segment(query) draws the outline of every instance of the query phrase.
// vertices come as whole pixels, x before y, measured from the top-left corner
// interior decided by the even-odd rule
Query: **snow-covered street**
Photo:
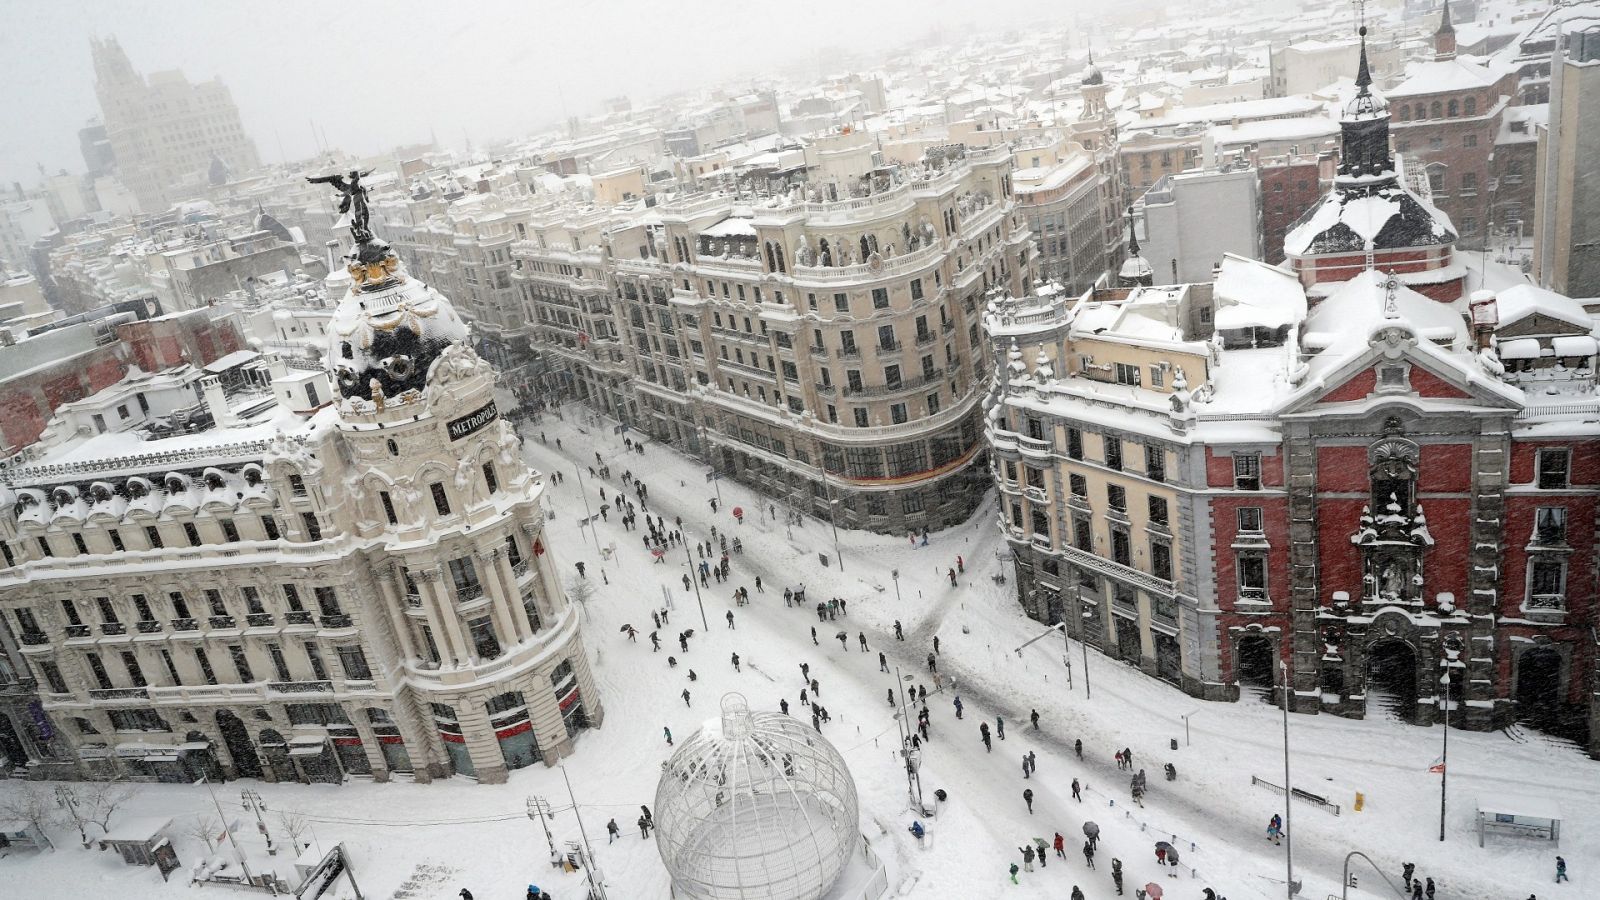
[[[1451,732],[1447,841],[1438,842],[1439,728],[1414,728],[1386,718],[1291,717],[1293,785],[1339,805],[1339,815],[1302,803],[1286,811],[1280,795],[1251,781],[1283,782],[1282,721],[1278,710],[1252,694],[1237,704],[1203,704],[1114,660],[1071,644],[1073,687],[1067,686],[1059,635],[1013,652],[1044,629],[1020,613],[1011,584],[996,583],[1002,543],[988,505],[963,526],[916,541],[840,531],[843,560],[835,560],[830,526],[809,517],[791,528],[749,489],[723,480],[717,513],[703,466],[663,446],[630,453],[612,424],[570,405],[564,419],[522,424],[528,460],[548,477],[549,537],[570,584],[581,561],[595,590],[585,606],[585,637],[607,713],[604,728],[581,735],[564,766],[611,898],[667,898],[670,884],[651,841],[639,839],[634,824],[641,804],[653,805],[660,765],[671,753],[662,730],[684,738],[715,714],[724,692],[741,692],[755,709],[776,710],[783,699],[803,719],[801,663],[807,665],[831,720],[821,727],[849,763],[860,793],[862,829],[888,867],[891,897],[1065,897],[1076,884],[1090,900],[1113,897],[1112,858],[1121,859],[1126,893],[1154,881],[1172,898],[1199,898],[1206,886],[1233,900],[1284,897],[1285,849],[1264,839],[1271,815],[1292,812],[1295,875],[1306,898],[1337,897],[1344,854],[1362,850],[1396,880],[1405,860],[1438,885],[1438,898],[1583,897],[1600,857],[1600,782],[1592,759],[1533,734]],[[580,836],[560,769],[536,767],[512,772],[510,784],[485,787],[462,777],[429,785],[352,783],[342,786],[249,783],[272,809],[304,812],[322,849],[345,841],[364,897],[450,900],[465,886],[479,899],[518,897],[531,881],[560,899],[583,896],[583,875],[551,870],[543,830],[528,815],[527,797],[544,797],[556,811],[551,828],[558,847]],[[164,884],[154,869],[125,867],[113,854],[79,851],[70,826],[52,832],[61,850],[0,858],[9,897],[176,897],[203,848],[196,837],[177,841],[184,868]],[[948,792],[923,848],[915,841],[890,694],[898,672],[927,691],[932,735],[923,750],[922,788]],[[1559,798],[1566,814],[1561,847],[1494,836],[1482,850],[1473,831],[1474,797],[1479,790]],[[681,525],[687,542],[740,539],[729,580],[701,588],[705,617],[682,580],[694,551],[678,545],[657,563],[641,540],[645,514]],[[212,806],[203,786],[147,785],[119,818],[160,814],[186,823]],[[615,505],[592,533],[576,526],[585,515],[580,479],[594,513],[620,490],[627,470],[649,487],[639,529],[625,531]],[[1023,843],[1065,835],[1065,854],[1007,884]],[[1142,808],[1112,755],[1126,746],[1150,782]],[[1387,897],[1375,872],[1358,866],[1354,897]],[[232,782],[216,789],[227,818],[249,823]],[[1098,823],[1101,836],[1092,871],[1082,855],[1084,821]],[[819,623],[815,604],[836,597],[847,603],[847,616]],[[651,611],[671,607],[659,652],[651,650]],[[1178,848],[1181,865],[1159,868],[1153,851],[1158,840]],[[1571,885],[1551,885],[1557,851],[1571,863]],[[290,854],[251,857],[291,879]],[[783,588],[805,584],[806,605],[785,607]],[[936,638],[941,690],[926,663]],[[262,846],[251,824],[237,835],[252,850]],[[613,477],[590,479],[597,451]],[[984,721],[996,732],[991,752],[978,738]],[[952,589],[946,575],[960,556],[965,571]],[[624,835],[607,845],[606,822],[613,817]],[[1035,752],[1038,772],[1025,780],[1022,759]],[[696,632],[682,653],[676,635],[689,627]],[[750,604],[736,607],[732,594],[748,587]]]

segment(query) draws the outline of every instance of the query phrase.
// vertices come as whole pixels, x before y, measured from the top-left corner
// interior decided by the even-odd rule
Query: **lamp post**
[[[843,571],[842,557],[839,548],[836,520],[837,500],[834,499],[825,466],[822,471],[829,510],[829,517],[832,533],[836,560],[838,561],[840,571]]]
[[[1279,665],[1282,680],[1283,700],[1284,783],[1284,832],[1286,836],[1287,896],[1290,900],[1298,893],[1299,887],[1293,877],[1293,847],[1294,833],[1292,827],[1292,791],[1290,769],[1289,724],[1289,700],[1291,685],[1286,662],[1280,658]]]
[[[924,807],[919,767],[914,765],[910,749],[910,735],[913,731],[910,721],[906,700],[905,683],[911,680],[911,676],[902,676],[899,667],[896,665],[896,675],[900,691],[900,706],[899,717],[903,724],[903,730],[901,753],[906,769],[910,799],[914,801],[918,815],[923,815]]]
[[[1463,644],[1457,633],[1447,635],[1441,645],[1442,655],[1439,663],[1441,694],[1440,702],[1443,712],[1443,726],[1441,768],[1439,841],[1443,842],[1446,838],[1446,798],[1448,771],[1448,747],[1449,713],[1454,702],[1451,697],[1453,685],[1452,673],[1455,668],[1464,668],[1465,664],[1459,659]]]
[[[1198,714],[1202,710],[1196,709],[1181,716],[1185,726],[1185,746],[1190,746],[1190,720],[1193,715]]]
[[[690,583],[693,587],[702,618],[703,628],[709,635],[709,628],[703,604],[703,600],[698,585],[699,580],[694,569],[693,557],[689,553],[687,542],[680,541],[685,553]]]
[[[580,486],[580,496],[583,501],[586,513],[586,519],[595,545],[598,553],[600,549],[597,533],[592,521],[593,515],[588,503],[585,483],[582,474],[582,464],[575,464],[575,470],[577,474]]]

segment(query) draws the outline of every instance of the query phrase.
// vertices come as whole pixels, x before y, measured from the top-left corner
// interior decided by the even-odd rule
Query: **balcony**
[[[170,624],[173,630],[177,632],[198,630],[198,626],[197,619],[193,617],[183,617],[170,620]]]
[[[408,591],[405,595],[405,601],[408,608],[421,609],[423,605],[421,594],[415,591]]]
[[[915,338],[916,345],[920,347],[925,346],[933,342],[936,336],[932,331],[918,333]]]
[[[1041,487],[1029,486],[1024,487],[1024,495],[1034,504],[1047,504],[1049,500],[1045,490]]]
[[[332,682],[327,680],[319,680],[315,681],[304,681],[272,682],[268,684],[269,691],[286,694],[333,693],[333,687]]]
[[[320,627],[327,629],[332,629],[349,628],[353,627],[353,621],[350,615],[342,613],[336,613],[334,614],[324,614],[320,620]]]
[[[897,340],[884,342],[880,341],[877,345],[877,349],[879,353],[888,353],[897,352],[903,349],[903,343]]]
[[[50,641],[48,636],[45,632],[39,631],[25,631],[20,633],[20,639],[22,644],[30,646],[41,646],[48,645]]]
[[[91,700],[116,700],[149,699],[148,689],[142,687],[93,689],[89,693]]]
[[[64,629],[68,638],[86,638],[91,636],[91,630],[90,626],[81,624],[69,625]]]
[[[162,623],[158,620],[143,620],[138,622],[136,627],[140,633],[147,634],[158,633],[162,631]]]
[[[524,577],[529,573],[530,567],[530,562],[526,559],[522,559],[515,563],[511,567],[515,577],[520,578]]]
[[[856,345],[841,346],[838,351],[838,356],[843,359],[859,359],[861,355],[860,347]]]
[[[263,612],[261,613],[251,613],[246,616],[247,625],[251,627],[269,627],[273,625],[275,620],[273,614]]]
[[[456,584],[455,591],[458,602],[463,603],[467,603],[478,599],[482,597],[484,591],[481,583],[472,583],[468,584]]]
[[[127,632],[126,625],[119,622],[103,623],[100,627],[102,634],[109,635],[125,635]]]
[[[230,615],[212,615],[208,620],[210,627],[214,629],[229,629],[235,627],[235,618]]]
[[[284,618],[286,625],[309,625],[313,624],[311,613],[305,610],[291,610],[284,613]]]

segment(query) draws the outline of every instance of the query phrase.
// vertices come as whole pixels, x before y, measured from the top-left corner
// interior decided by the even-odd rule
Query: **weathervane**
[[[1383,314],[1386,319],[1395,319],[1400,317],[1397,303],[1399,282],[1395,274],[1391,270],[1384,284],[1384,292]]]
[[[1365,7],[1368,0],[1351,0],[1356,9],[1358,16],[1358,25],[1360,29],[1365,29]]]
[[[314,184],[331,184],[343,195],[338,209],[341,215],[347,213],[351,216],[349,225],[352,236],[358,245],[370,243],[374,238],[369,228],[369,212],[367,200],[368,189],[360,184],[360,179],[371,174],[373,170],[362,171],[353,169],[348,172],[348,178],[337,174],[313,177],[308,177],[307,182]]]

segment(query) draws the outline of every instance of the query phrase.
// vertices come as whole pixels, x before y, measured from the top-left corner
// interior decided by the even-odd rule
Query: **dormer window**
[[[353,359],[353,350],[349,342],[341,342],[341,357],[345,359]]]

